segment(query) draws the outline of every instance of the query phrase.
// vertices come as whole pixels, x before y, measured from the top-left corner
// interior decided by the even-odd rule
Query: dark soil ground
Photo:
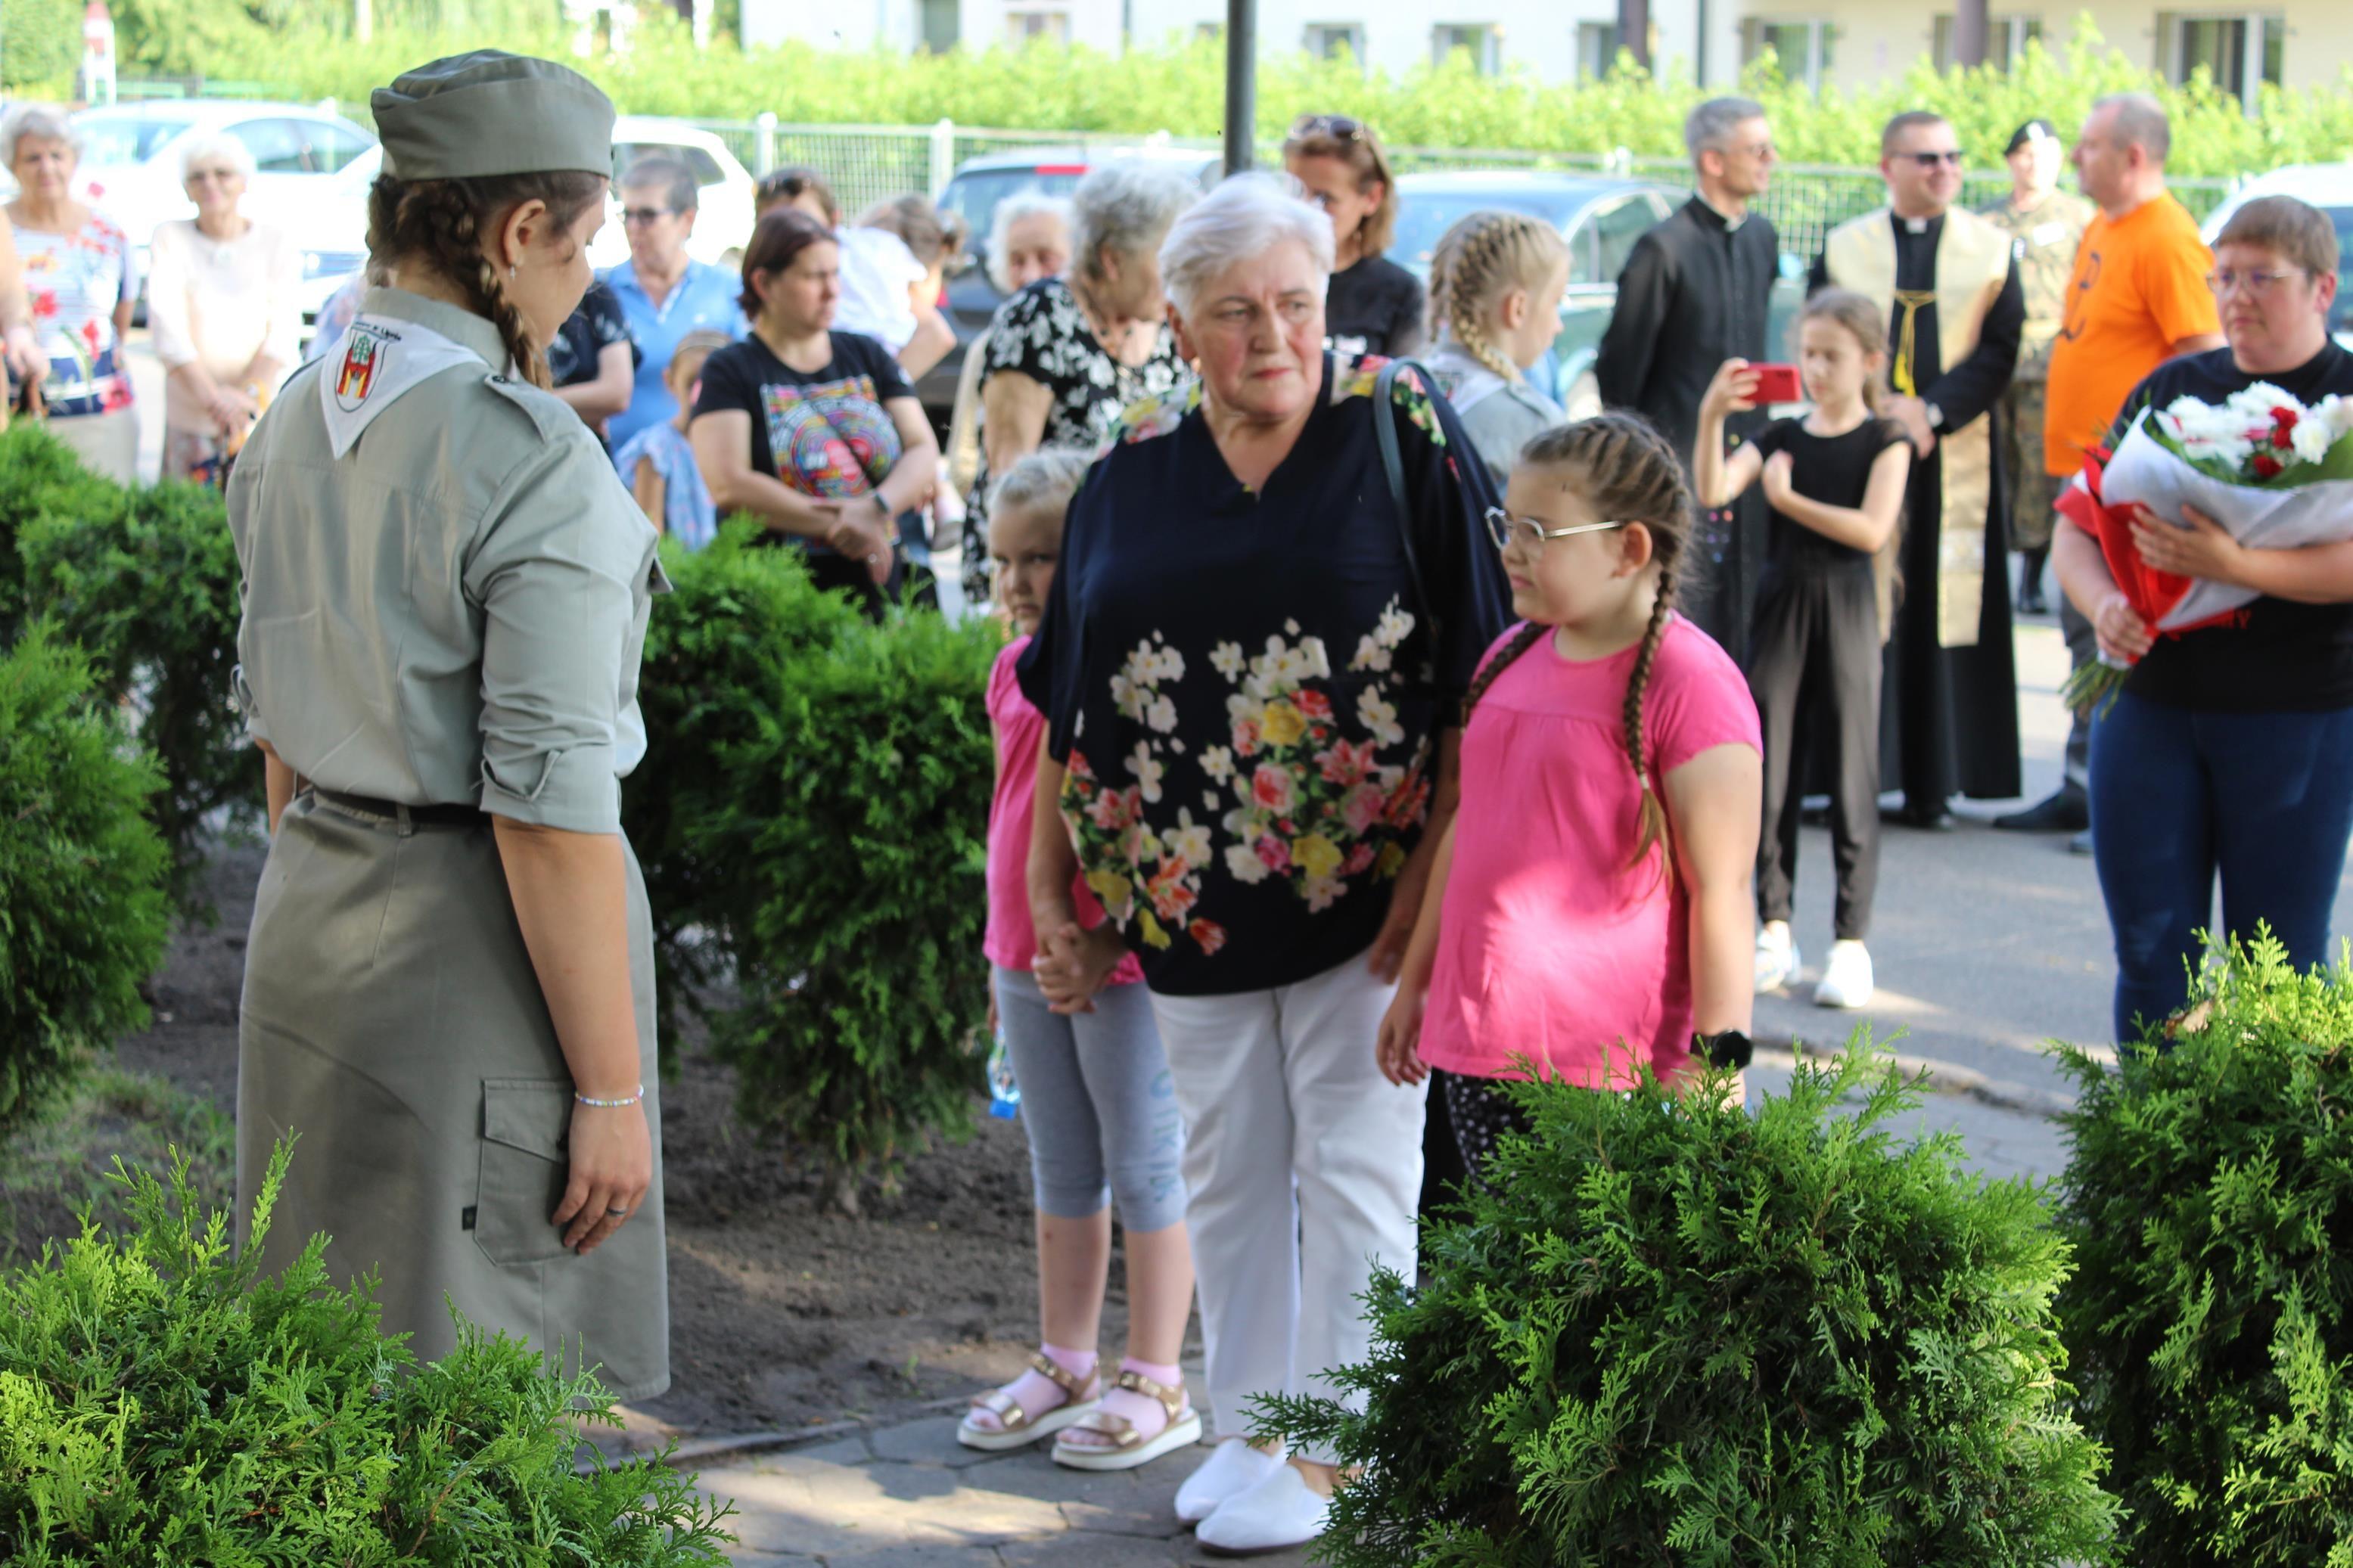
[[[673,1389],[634,1408],[631,1428],[718,1436],[860,1419],[882,1422],[1011,1377],[1036,1342],[1036,1297],[1026,1143],[1018,1125],[979,1114],[977,1133],[962,1145],[941,1142],[910,1159],[894,1191],[868,1186],[853,1220],[823,1206],[818,1162],[743,1126],[733,1114],[734,1072],[700,1053],[698,1037],[689,1038],[680,1076],[663,1088]],[[114,1156],[160,1165],[170,1145],[188,1153],[201,1190],[225,1204],[231,1197],[237,1008],[246,931],[262,856],[258,847],[224,847],[209,868],[207,890],[219,921],[180,929],[150,994],[154,1018],[66,1106],[0,1158],[0,1260],[37,1256],[46,1239],[75,1233],[75,1213],[95,1203],[102,1222],[114,1215],[106,1173]],[[1125,1324],[1116,1265],[1102,1342],[1115,1356]]]

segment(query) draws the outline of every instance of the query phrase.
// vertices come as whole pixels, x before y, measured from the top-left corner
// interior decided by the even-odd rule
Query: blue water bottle
[[[1020,1093],[1011,1063],[1003,1027],[1000,1023],[996,1031],[987,1067],[987,1077],[991,1092],[990,1117],[1002,1120],[1013,1120],[1018,1115]]]

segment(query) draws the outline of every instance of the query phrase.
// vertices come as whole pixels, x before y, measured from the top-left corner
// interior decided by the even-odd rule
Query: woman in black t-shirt
[[[2242,586],[2261,594],[2232,623],[2156,638],[2117,589],[2095,540],[2062,517],[2052,556],[2067,595],[2094,623],[2104,656],[2137,663],[2116,700],[2094,716],[2090,780],[2094,847],[2119,963],[2114,1018],[2118,1040],[2136,1040],[2186,1003],[2185,957],[2198,954],[2220,879],[2224,933],[2250,942],[2266,922],[2298,969],[2327,961],[2334,902],[2353,827],[2353,542],[2284,550],[2246,548],[2203,517],[2158,520],[2146,513],[2134,536],[2143,560],[2159,570]],[[2145,411],[2185,395],[2213,404],[2262,381],[2311,406],[2328,395],[2353,396],[2353,356],[2329,340],[2326,325],[2337,286],[2337,240],[2327,216],[2284,195],[2247,202],[2216,238],[2214,283],[2229,347],[2163,364],[2128,397],[2112,442]]]
[[[1393,237],[1398,204],[1394,180],[1372,127],[1345,115],[1310,115],[1296,121],[1283,148],[1285,168],[1333,220],[1336,249],[1335,269],[1327,283],[1325,347],[1344,354],[1402,357],[1416,353],[1424,342],[1426,301],[1423,285],[1412,273],[1382,255]]]
[[[1885,315],[1876,303],[1845,289],[1824,289],[1808,301],[1800,321],[1801,358],[1811,414],[1774,422],[1726,459],[1724,449],[1725,416],[1754,408],[1758,375],[1744,360],[1726,361],[1704,395],[1694,451],[1695,489],[1704,507],[1724,507],[1761,479],[1770,508],[1768,555],[1753,616],[1747,672],[1765,734],[1763,822],[1757,865],[1757,986],[1770,991],[1793,979],[1801,959],[1790,929],[1802,791],[1797,761],[1812,744],[1799,730],[1801,714],[1826,710],[1833,728],[1832,837],[1837,879],[1833,942],[1814,997],[1818,1005],[1852,1009],[1867,1005],[1875,984],[1865,938],[1878,866],[1882,645],[1886,640],[1873,563],[1896,532],[1912,452],[1901,426],[1876,416],[1873,393],[1886,364]]]
[[[821,586],[849,592],[878,619],[896,585],[899,519],[928,499],[936,468],[937,444],[915,395],[888,351],[874,340],[829,329],[839,297],[839,247],[824,226],[799,211],[780,207],[761,219],[743,260],[743,309],[753,324],[750,337],[714,352],[705,363],[690,432],[695,455],[720,512],[749,511],[805,552],[811,574]]]

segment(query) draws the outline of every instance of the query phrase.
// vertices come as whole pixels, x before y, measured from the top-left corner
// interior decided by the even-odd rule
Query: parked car
[[[1560,306],[1561,326],[1548,360],[1531,374],[1551,389],[1572,420],[1599,413],[1601,405],[1594,363],[1615,305],[1617,280],[1641,236],[1685,200],[1687,193],[1653,183],[1603,175],[1515,171],[1414,174],[1398,178],[1399,219],[1389,257],[1426,279],[1434,248],[1450,227],[1473,212],[1500,208],[1531,215],[1555,226],[1567,242],[1571,255],[1570,283]],[[1781,344],[1803,297],[1803,262],[1784,254],[1767,316],[1767,345]]]
[[[1092,168],[1136,157],[1166,162],[1195,176],[1206,190],[1222,175],[1222,153],[1213,151],[1145,145],[1123,147],[1059,148],[976,157],[960,165],[936,197],[937,205],[962,217],[971,235],[965,263],[950,274],[942,308],[956,334],[956,347],[917,384],[918,396],[936,425],[946,429],[967,347],[988,325],[1005,298],[988,279],[985,265],[987,240],[997,206],[1010,195],[1031,189],[1066,196]]]
[[[364,250],[364,180],[357,182],[363,203],[357,227],[346,241],[341,228],[357,164],[372,166],[377,156],[375,140],[367,131],[332,110],[291,102],[184,100],[116,104],[83,110],[71,118],[85,144],[78,178],[87,199],[125,228],[145,269],[149,240],[159,223],[194,216],[181,172],[184,154],[194,139],[225,132],[247,145],[258,166],[240,209],[251,218],[289,227],[304,247],[304,295],[306,318],[360,262],[353,258]]]
[[[733,269],[738,267],[755,224],[756,182],[720,136],[680,120],[622,115],[615,123],[614,174],[617,180],[640,158],[659,154],[681,160],[693,172],[698,188],[699,215],[687,248],[692,258]],[[591,263],[600,269],[626,261],[628,254],[617,187],[606,225],[590,248]]]
[[[2299,198],[2326,213],[2333,222],[2339,244],[2339,286],[2328,325],[2338,343],[2353,350],[2353,160],[2337,163],[2285,166],[2261,175],[2236,190],[2206,218],[2201,234],[2210,246],[2237,208],[2254,197],[2284,195]]]

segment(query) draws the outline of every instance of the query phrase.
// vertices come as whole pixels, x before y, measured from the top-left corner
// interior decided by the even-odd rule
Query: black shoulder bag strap
[[[1413,369],[1426,395],[1435,398],[1435,382],[1428,369],[1411,359],[1398,358],[1388,361],[1377,374],[1374,393],[1374,423],[1381,458],[1407,566],[1416,613],[1429,633],[1431,673],[1434,679],[1440,631],[1430,606],[1412,534],[1412,517],[1397,428],[1393,388],[1400,371]]]

